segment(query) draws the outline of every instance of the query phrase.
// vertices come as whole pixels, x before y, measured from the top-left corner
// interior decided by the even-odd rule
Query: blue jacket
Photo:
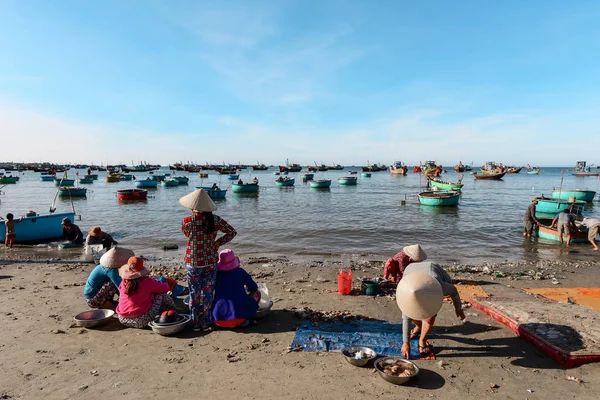
[[[248,295],[247,292],[253,292],[258,289],[257,285],[246,271],[240,267],[233,270],[225,272],[219,271],[217,275],[215,291],[215,296],[213,304],[212,315],[212,320],[229,320],[241,318],[249,319],[254,317],[258,308],[257,302]]]
[[[118,289],[122,279],[119,275],[119,268],[106,268],[101,265],[97,265],[94,269],[90,274],[87,280],[84,290],[84,295],[86,299],[90,299],[94,297],[100,290],[107,281],[111,281]]]

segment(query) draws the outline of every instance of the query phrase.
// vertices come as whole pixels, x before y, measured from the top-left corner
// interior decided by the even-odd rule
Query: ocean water
[[[549,197],[553,188],[574,189],[598,189],[597,177],[576,177],[560,173],[564,168],[542,168],[540,175],[528,175],[524,169],[518,174],[507,174],[502,181],[477,181],[468,173],[463,174],[464,187],[459,206],[448,208],[419,205],[416,194],[425,189],[426,179],[409,171],[408,176],[393,176],[386,172],[374,172],[370,178],[360,177],[360,167],[350,167],[343,171],[315,172],[315,179],[333,179],[330,190],[312,189],[300,180],[304,172],[288,174],[297,179],[294,187],[276,187],[274,169],[266,171],[243,170],[241,176],[246,182],[256,176],[262,186],[258,195],[238,195],[228,190],[225,201],[217,201],[217,213],[238,230],[238,236],[227,246],[244,255],[267,255],[308,256],[313,259],[343,259],[362,256],[374,259],[389,257],[406,245],[420,243],[433,261],[469,263],[554,259],[592,260],[599,255],[587,244],[575,244],[568,249],[556,243],[537,239],[527,240],[522,237],[522,217],[532,197],[543,194]],[[197,174],[176,173],[190,177],[190,184],[177,187],[150,189],[147,202],[121,203],[116,198],[117,189],[134,188],[134,182],[105,183],[102,171],[98,180],[88,187],[88,196],[82,199],[56,199],[57,212],[68,211],[73,207],[82,220],[77,222],[84,233],[97,224],[113,235],[120,243],[142,254],[177,257],[183,253],[185,238],[181,232],[181,221],[189,212],[178,203],[178,199],[200,185],[208,186],[215,182],[222,188],[230,186],[231,181],[211,170],[208,178],[201,181]],[[10,212],[18,216],[29,210],[47,213],[57,192],[53,182],[40,182],[38,173],[25,171],[18,184],[2,187],[0,198],[0,215]],[[354,186],[338,186],[337,178],[348,175],[348,170],[358,170],[358,184]],[[597,198],[585,208],[585,215],[600,215]],[[456,181],[460,175],[450,170],[441,177],[448,181]],[[162,246],[175,243],[181,247],[177,252],[164,252]],[[135,178],[144,179],[149,173],[138,173]],[[68,176],[74,178],[76,171],[70,170]],[[165,168],[155,173],[170,172]]]

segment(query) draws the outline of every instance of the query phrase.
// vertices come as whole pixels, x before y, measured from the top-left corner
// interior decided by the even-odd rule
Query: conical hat
[[[403,248],[403,252],[415,262],[420,262],[424,261],[428,258],[427,257],[425,253],[419,244],[414,244],[416,245],[406,246]]]
[[[202,212],[211,212],[216,210],[217,208],[215,204],[204,189],[198,189],[180,198],[179,201],[181,205],[189,209]]]
[[[423,272],[413,272],[403,277],[397,287],[396,296],[397,303],[403,314],[412,319],[421,320],[427,319],[435,315],[440,310],[443,300],[443,291],[440,283],[432,276]]]
[[[120,268],[123,264],[127,263],[128,257],[134,256],[134,252],[128,249],[120,247],[114,247],[105,253],[100,259],[100,264],[107,268]]]

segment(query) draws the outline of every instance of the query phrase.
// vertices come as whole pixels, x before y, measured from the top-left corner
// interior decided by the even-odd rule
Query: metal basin
[[[394,384],[400,385],[406,383],[413,378],[418,375],[419,369],[414,363],[408,360],[404,359],[400,357],[385,357],[375,361],[374,365],[377,371],[382,378],[387,381]],[[390,375],[384,372],[384,367],[393,365],[396,363],[407,364],[411,366],[414,371],[414,374],[407,376],[402,376]]]
[[[361,367],[366,365],[377,357],[377,353],[372,349],[367,347],[359,346],[351,346],[340,350],[345,359],[352,365]],[[369,356],[357,359],[356,352],[362,352]]]
[[[153,325],[159,327],[164,327],[171,326],[177,324],[178,324],[184,321],[187,315],[182,314],[178,314],[175,321],[174,322],[166,323],[161,323],[159,322],[160,318],[160,316],[156,317],[153,322]]]
[[[161,335],[166,336],[173,335],[182,331],[186,328],[191,318],[189,315],[185,314],[178,315],[184,318],[180,321],[173,324],[165,325],[158,325],[154,323],[154,321],[149,322],[148,325],[152,330],[152,331]]]
[[[92,310],[86,311],[76,315],[74,319],[77,325],[82,326],[88,328],[96,327],[104,324],[110,321],[113,317],[115,313],[113,310],[107,309],[98,309],[96,310]]]

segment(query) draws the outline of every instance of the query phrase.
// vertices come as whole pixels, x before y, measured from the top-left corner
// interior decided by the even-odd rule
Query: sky
[[[600,165],[600,2],[589,0],[468,1],[348,0],[188,1],[128,0],[68,1],[0,0],[0,161],[87,163],[211,163],[282,164],[286,162],[355,165],[400,161],[412,165],[429,159],[450,167],[460,161],[479,165],[492,160],[511,165],[572,166],[577,159]]]

